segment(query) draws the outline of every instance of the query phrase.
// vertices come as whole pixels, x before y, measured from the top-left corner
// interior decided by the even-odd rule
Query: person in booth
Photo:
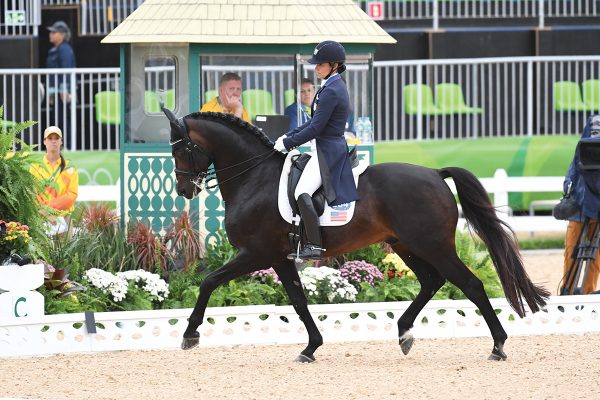
[[[577,250],[576,248],[582,231],[585,219],[589,218],[588,240],[590,239],[598,223],[598,215],[600,203],[600,194],[591,192],[579,168],[579,153],[576,151],[565,177],[563,187],[564,195],[562,200],[555,208],[553,214],[558,219],[565,219],[569,221],[566,232],[563,271],[564,269],[563,281],[568,275],[569,271],[574,264]],[[583,294],[588,294],[596,291],[600,269],[600,258],[597,253],[594,259],[590,262],[587,276],[583,286]],[[581,138],[596,138],[600,141],[600,115],[595,115],[588,119]],[[571,282],[563,282],[563,286],[571,285]]]
[[[218,92],[218,96],[204,104],[201,108],[200,112],[212,112],[229,113],[250,123],[251,123],[248,113],[242,104],[241,93],[242,95],[242,81],[240,76],[230,72],[223,75],[219,81]]]
[[[314,89],[313,82],[307,78],[302,78],[301,82],[300,97],[300,104],[296,101],[285,109],[285,115],[289,116],[290,121],[289,130],[291,130],[307,122],[311,117],[311,113],[310,108],[314,94]],[[298,113],[300,116],[300,122],[298,119]]]
[[[299,252],[298,257],[304,260],[320,260],[323,250],[319,218],[312,202],[312,195],[322,184],[328,205],[333,206],[358,200],[359,196],[355,186],[347,145],[344,135],[345,127],[350,108],[349,95],[347,88],[340,74],[346,70],[344,47],[338,42],[327,40],[318,44],[308,62],[315,65],[316,76],[322,80],[321,88],[317,91],[311,105],[312,118],[300,126],[279,137],[274,144],[274,149],[281,152],[286,152],[312,140],[311,146],[315,149],[300,178],[294,194],[305,227],[307,242]],[[287,259],[294,259],[297,254],[291,253]]]

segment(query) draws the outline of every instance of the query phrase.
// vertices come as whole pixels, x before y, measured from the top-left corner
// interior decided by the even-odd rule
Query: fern
[[[24,130],[33,126],[37,123],[33,121],[20,122],[10,127],[5,126],[3,117],[4,107],[0,105],[0,219],[7,221],[16,221],[29,226],[29,232],[35,244],[43,244],[47,239],[44,227],[45,219],[40,215],[37,200],[37,194],[41,189],[41,183],[30,172],[30,166],[34,158],[31,152],[34,146],[30,146],[18,138]]]

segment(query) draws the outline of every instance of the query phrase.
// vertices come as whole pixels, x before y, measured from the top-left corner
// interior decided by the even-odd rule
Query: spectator
[[[576,259],[572,258],[577,256],[576,249],[585,221],[589,221],[588,240],[592,236],[598,223],[597,218],[600,211],[600,203],[599,194],[591,192],[589,187],[579,168],[579,153],[576,152],[565,177],[564,186],[564,199],[558,207],[565,207],[565,199],[573,198],[573,207],[576,203],[576,210],[568,210],[564,216],[569,221],[565,238],[564,269],[563,281],[567,279],[570,269],[577,267]],[[597,288],[597,282],[600,272],[600,259],[597,253],[595,258],[590,262],[587,276],[583,288],[583,294],[593,293]],[[581,138],[600,138],[600,114],[588,119]],[[568,292],[572,285],[572,282],[563,282],[561,293]],[[555,216],[559,217],[555,207]]]
[[[68,104],[71,100],[70,88],[69,84],[70,78],[65,74],[50,74],[48,80],[48,87],[47,94],[49,110],[49,120],[51,124],[60,125],[66,128],[70,122]],[[63,21],[58,21],[48,28],[49,32],[49,40],[53,46],[49,51],[46,62],[46,68],[75,68],[76,64],[73,50],[69,43],[71,37],[71,33],[67,24]],[[67,129],[65,129],[65,134],[67,133]]]
[[[204,104],[201,108],[200,112],[214,112],[229,113],[250,123],[251,121],[247,112],[243,106],[241,98],[242,90],[242,81],[239,75],[232,73],[226,73],[221,78],[219,82],[218,92],[218,96]]]
[[[61,152],[62,140],[63,135],[61,129],[56,126],[49,126],[44,132],[44,143],[47,152],[40,164],[32,164],[30,172],[43,183],[43,191],[38,194],[38,199],[41,204],[53,209],[52,215],[48,215],[49,224],[53,226],[52,232],[58,233],[67,226],[65,219],[73,210],[78,194],[79,179],[77,169],[67,160],[63,156]]]
[[[285,115],[289,116],[290,122],[289,131],[307,122],[311,117],[311,113],[310,109],[314,95],[314,87],[312,81],[307,78],[302,78],[301,82],[300,95],[301,104],[299,106],[297,101],[292,104],[285,109]],[[300,115],[300,123],[298,123],[298,115]]]

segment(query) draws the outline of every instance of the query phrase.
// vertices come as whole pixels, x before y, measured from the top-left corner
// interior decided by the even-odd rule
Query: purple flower
[[[267,283],[271,278],[274,283],[280,283],[280,281],[277,275],[273,269],[272,268],[268,268],[268,269],[257,271],[251,273],[251,277],[257,278],[260,282]]]
[[[383,279],[383,274],[377,267],[364,261],[348,261],[341,266],[339,270],[342,277],[346,279],[357,288],[360,288],[360,283],[365,282],[371,285]]]

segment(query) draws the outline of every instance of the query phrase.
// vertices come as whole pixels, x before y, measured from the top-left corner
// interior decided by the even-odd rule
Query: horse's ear
[[[161,108],[169,120],[172,127],[176,128],[175,131],[172,130],[171,137],[172,135],[172,142],[176,139],[182,139],[188,136],[186,127],[184,121],[183,123],[183,118],[177,118],[172,111],[163,106],[165,105],[161,103]],[[178,138],[173,132],[176,132],[179,136]]]
[[[161,103],[161,108],[164,113],[172,124],[177,124],[177,118],[173,113],[173,112],[164,106],[165,105]]]

